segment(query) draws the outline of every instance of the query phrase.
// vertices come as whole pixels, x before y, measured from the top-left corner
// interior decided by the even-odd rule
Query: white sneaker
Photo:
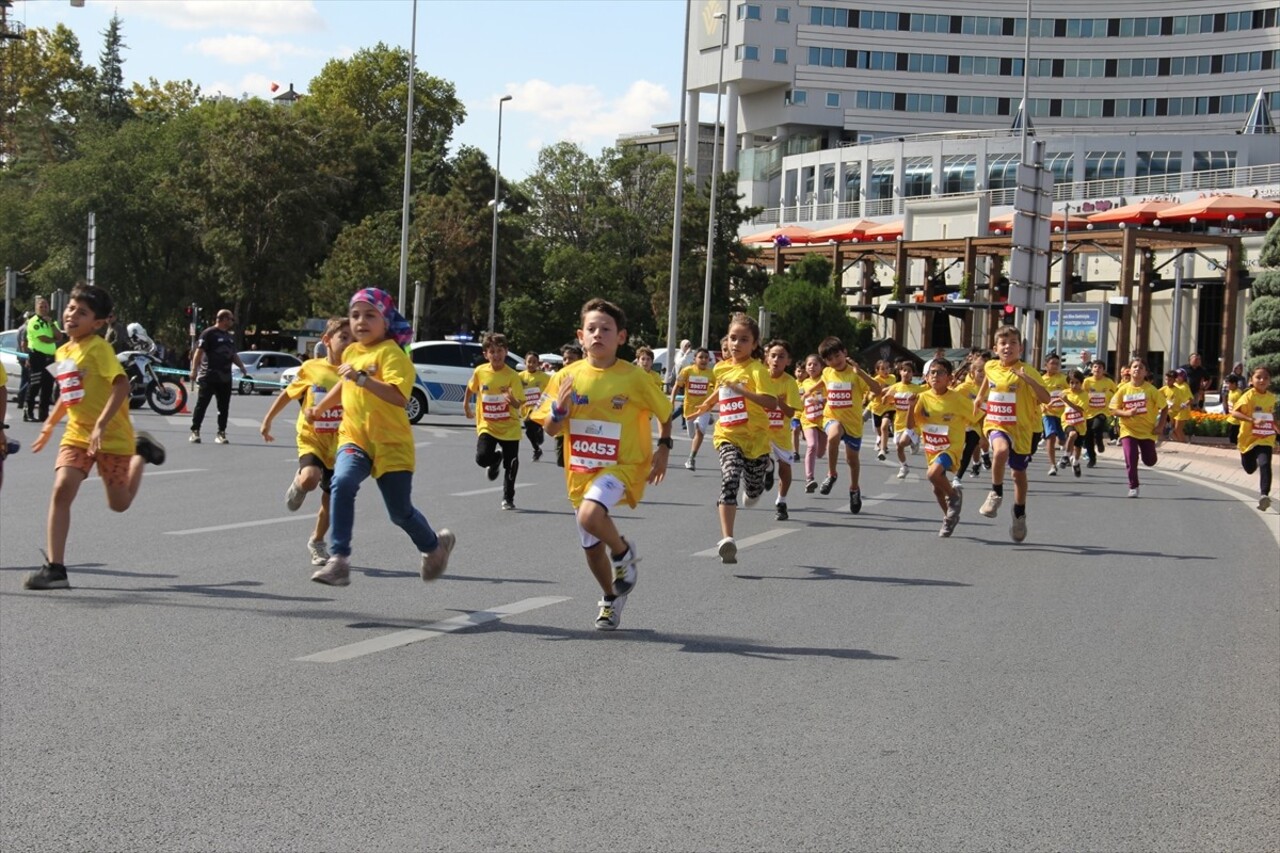
[[[905,463],[900,466],[897,475],[897,479],[904,479],[908,476],[909,470],[909,466]]]
[[[1003,500],[1002,496],[991,490],[987,496],[983,504],[979,509],[979,513],[986,517],[992,518],[996,517]]]
[[[886,454],[884,450],[878,449],[876,454],[878,461],[884,461],[886,458]]]
[[[760,495],[753,497],[744,494],[742,504],[744,508],[752,508],[756,506],[760,499]]]
[[[1269,495],[1264,494],[1259,497],[1257,508],[1260,511],[1264,511],[1268,510],[1271,504],[1271,499]]]
[[[332,586],[349,586],[350,561],[348,556],[332,555],[321,569],[312,574],[311,581]]]
[[[440,577],[446,570],[451,552],[456,544],[456,536],[446,528],[442,528],[438,533],[438,547],[428,554],[422,554],[420,570],[421,579],[425,582],[431,582]]]
[[[1058,476],[1058,471],[1056,466],[1050,466],[1048,470],[1048,476]]]
[[[331,557],[323,540],[309,540],[307,544],[309,554],[312,565],[317,566],[324,566]]]
[[[1012,521],[1010,530],[1010,534],[1013,541],[1017,542],[1021,542],[1025,540],[1027,533],[1027,522],[1025,513],[1021,516],[1015,516]]]
[[[220,444],[227,444],[228,442],[225,432],[217,432],[215,439],[215,443]]]
[[[611,601],[602,598],[598,603],[599,609],[598,615],[595,621],[596,630],[609,631],[615,630],[620,624],[621,613],[626,603],[626,595],[621,595],[616,597]]]
[[[627,551],[619,558],[611,558],[614,575],[613,587],[615,595],[626,597],[634,588],[638,579],[638,563],[640,558],[634,541],[625,540],[628,547]]]
[[[1130,498],[1139,498],[1139,488],[1130,488],[1127,495]]]
[[[963,489],[963,481],[959,477],[953,476],[951,479],[951,485],[954,489],[959,490]]]
[[[717,550],[723,564],[737,564],[736,556],[737,550],[736,542],[733,537],[725,537],[718,542]]]
[[[286,508],[291,511],[296,511],[300,508],[304,501],[306,493],[297,486],[296,482],[291,482],[286,492]]]
[[[684,464],[684,468],[691,471],[696,471],[696,463],[693,457],[691,457],[686,460]]]

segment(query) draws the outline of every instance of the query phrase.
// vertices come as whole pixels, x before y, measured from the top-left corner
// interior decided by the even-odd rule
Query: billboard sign
[[[1074,368],[1082,363],[1082,354],[1087,353],[1090,359],[1101,357],[1105,362],[1107,349],[1106,335],[1109,316],[1107,306],[1099,304],[1074,304],[1066,307],[1062,312],[1061,323],[1059,318],[1060,312],[1057,306],[1047,307],[1045,327],[1045,353],[1056,351],[1062,358],[1064,370]]]

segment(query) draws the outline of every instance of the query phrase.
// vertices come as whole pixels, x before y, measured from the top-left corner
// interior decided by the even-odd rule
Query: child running
[[[1232,417],[1241,422],[1237,446],[1240,453],[1242,467],[1249,474],[1258,473],[1260,494],[1256,509],[1264,512],[1271,506],[1272,460],[1276,443],[1275,413],[1277,404],[1277,395],[1269,390],[1271,376],[1267,367],[1259,366],[1250,374],[1250,388],[1240,396],[1231,412]]]
[[[938,535],[945,538],[951,536],[959,520],[964,493],[955,487],[948,477],[959,469],[966,428],[976,418],[973,400],[966,394],[950,387],[953,367],[948,359],[938,356],[931,360],[926,380],[929,387],[914,397],[914,404],[908,415],[908,428],[919,428],[926,455],[927,476],[943,514],[943,523]]]
[[[1247,383],[1243,376],[1233,372],[1227,376],[1224,385],[1225,391],[1222,401],[1223,410],[1226,414],[1230,415],[1245,392]],[[1226,434],[1229,442],[1234,445],[1238,444],[1240,425],[1239,421],[1233,418],[1229,420]]]
[[[300,368],[293,382],[277,396],[260,425],[260,433],[266,443],[275,442],[271,430],[273,420],[292,401],[297,400],[301,403],[296,425],[296,439],[299,467],[286,492],[286,507],[291,511],[298,511],[308,493],[319,487],[323,493],[314,528],[306,546],[313,566],[324,566],[330,557],[324,541],[329,529],[330,495],[337,443],[337,436],[343,413],[340,406],[320,412],[314,423],[306,418],[306,410],[313,407],[342,381],[336,370],[342,362],[342,355],[351,340],[350,321],[344,317],[329,320],[321,339],[325,347],[326,357],[308,359]]]
[[[792,481],[792,463],[794,458],[789,429],[792,414],[797,413],[801,406],[799,387],[794,377],[788,371],[791,359],[790,346],[785,340],[773,339],[765,346],[765,361],[772,383],[772,391],[777,399],[777,405],[768,411],[771,454],[775,464],[779,489],[775,502],[775,521],[785,521],[789,518],[786,500]],[[765,488],[767,492],[773,487],[767,474]]]
[[[1050,353],[1045,360],[1045,369],[1042,376],[1045,387],[1049,391],[1050,401],[1042,407],[1042,430],[1045,440],[1049,465],[1048,476],[1057,476],[1059,467],[1065,468],[1067,464],[1067,456],[1064,451],[1060,466],[1057,457],[1058,446],[1065,446],[1067,438],[1063,426],[1063,416],[1065,409],[1063,397],[1069,386],[1068,377],[1061,371],[1061,357],[1056,353]]]
[[[800,459],[800,447],[803,434],[803,428],[801,422],[801,412],[796,409],[791,418],[793,462],[798,463]],[[794,378],[798,389],[807,377],[807,371],[804,359],[795,362],[794,369]]]
[[[1086,420],[1089,407],[1088,396],[1083,388],[1084,376],[1080,370],[1072,370],[1068,375],[1069,388],[1063,395],[1064,409],[1062,421],[1067,438],[1064,453],[1064,462],[1068,461],[1073,470],[1073,475],[1078,478],[1082,476],[1081,465],[1082,446],[1086,439]]]
[[[524,388],[525,402],[525,410],[531,414],[539,404],[543,393],[551,377],[544,370],[538,353],[531,351],[525,355],[525,370],[519,372],[518,375]],[[539,461],[543,454],[542,447],[544,439],[543,429],[531,416],[524,419],[524,432],[532,447],[532,461]]]
[[[893,422],[894,443],[900,465],[897,475],[898,479],[905,479],[909,472],[905,451],[909,445],[913,451],[918,450],[920,442],[918,435],[907,426],[908,417],[914,402],[914,396],[923,389],[913,383],[914,365],[910,360],[903,359],[898,365],[899,381],[883,389],[884,400],[891,404],[894,413]]]
[[[806,376],[800,383],[802,401],[801,422],[806,448],[804,461],[806,481],[805,492],[811,494],[816,491],[818,485],[815,479],[815,469],[816,459],[822,459],[827,449],[827,436],[822,427],[823,413],[825,406],[823,392],[822,374],[823,366],[821,358],[818,354],[810,354],[804,361]]]
[[[1165,373],[1165,384],[1160,389],[1166,400],[1172,426],[1171,440],[1184,444],[1187,440],[1184,431],[1184,424],[1190,420],[1191,403],[1193,398],[1190,390],[1185,381],[1180,381],[1180,370],[1170,370]]]
[[[1006,465],[1013,471],[1015,495],[1010,535],[1014,542],[1022,542],[1027,534],[1026,506],[1028,494],[1027,471],[1033,449],[1033,437],[1040,422],[1040,407],[1051,399],[1039,372],[1021,360],[1023,339],[1016,327],[1005,325],[995,332],[995,359],[987,362],[974,405],[975,416],[985,408],[983,428],[989,440],[993,457],[991,490],[979,511],[984,517],[995,518],[1003,499],[1003,479]]]
[[[583,358],[583,349],[578,343],[569,343],[561,347],[561,353],[563,364],[562,369]],[[564,433],[556,434],[556,461],[558,467],[564,467]]]
[[[1147,367],[1142,359],[1133,359],[1129,366],[1129,379],[1121,383],[1114,395],[1111,404],[1111,411],[1118,418],[1120,437],[1128,478],[1128,498],[1139,498],[1138,459],[1149,468],[1157,463],[1156,446],[1162,439],[1167,413],[1167,398],[1147,380]]]
[[[1090,365],[1091,375],[1084,379],[1082,387],[1088,399],[1085,445],[1088,468],[1096,467],[1097,455],[1104,452],[1108,427],[1110,402],[1119,385],[1107,375],[1105,361],[1095,359]]]
[[[476,465],[486,469],[489,481],[497,480],[500,465],[504,474],[500,509],[506,511],[514,510],[515,485],[519,467],[518,455],[521,432],[520,410],[524,402],[524,387],[517,372],[506,361],[509,349],[505,335],[488,332],[482,340],[482,350],[488,362],[476,367],[464,393],[464,417],[475,418],[477,432]],[[479,405],[472,411],[472,400],[477,400]]]
[[[378,288],[363,288],[351,296],[348,315],[353,341],[347,346],[337,372],[341,379],[316,405],[305,411],[312,424],[341,403],[343,415],[339,428],[330,500],[330,557],[325,566],[312,575],[312,581],[333,586],[348,586],[357,493],[365,478],[374,477],[392,522],[405,530],[420,554],[420,577],[427,583],[443,575],[456,541],[454,534],[444,527],[437,533],[413,504],[411,493],[416,451],[405,407],[415,379],[414,367],[402,347],[412,339],[412,328],[394,307],[393,297]]]
[[[58,403],[31,446],[37,453],[49,442],[55,427],[65,414],[67,421],[55,463],[55,479],[48,510],[46,563],[25,578],[24,588],[34,590],[70,589],[65,562],[65,548],[71,521],[71,508],[80,487],[95,465],[105,488],[109,508],[117,513],[127,511],[137,495],[145,464],[162,465],[166,449],[147,432],[134,432],[128,411],[129,381],[111,346],[96,332],[105,326],[114,309],[110,294],[100,287],[81,284],[72,289],[62,319],[62,327],[69,340],[57,349],[51,366],[59,386]]]
[[[582,307],[579,337],[586,358],[556,373],[535,415],[550,435],[568,434],[566,476],[569,499],[575,508],[579,535],[589,568],[603,592],[595,625],[598,630],[616,630],[627,599],[637,582],[639,558],[635,543],[620,536],[610,512],[621,501],[634,508],[643,495],[645,483],[659,484],[664,478],[671,444],[671,403],[638,366],[617,359],[617,348],[626,341],[626,318],[621,309],[604,299],[592,299]],[[652,450],[650,418],[657,417],[660,427],[657,453]]]
[[[770,444],[767,411],[776,407],[778,398],[770,392],[772,383],[767,370],[758,358],[762,355],[759,329],[755,320],[742,313],[736,313],[730,319],[729,329],[723,344],[729,358],[716,365],[714,395],[709,397],[698,410],[699,414],[719,406],[713,441],[720,459],[721,475],[721,494],[717,502],[722,537],[717,544],[717,551],[724,564],[737,563],[737,546],[734,533],[739,487],[745,487],[745,507],[753,507],[765,490],[765,478],[769,462]]]
[[[868,394],[878,394],[883,390],[879,383],[848,357],[847,349],[839,338],[829,336],[819,345],[819,354],[826,365],[822,373],[823,393],[826,401],[823,416],[828,448],[828,475],[819,488],[820,494],[829,494],[836,481],[839,458],[838,448],[843,445],[850,475],[849,504],[851,514],[859,514],[863,503],[860,488],[860,452],[863,429],[863,402]]]
[[[891,415],[893,411],[893,401],[878,393],[868,395],[868,408],[872,414],[873,428],[876,435],[876,453],[878,461],[885,461],[892,434],[893,419]],[[874,377],[882,389],[895,383],[890,360],[881,359],[876,362]]]
[[[690,471],[696,470],[696,457],[705,437],[712,429],[712,417],[710,413],[699,415],[694,414],[706,399],[712,385],[713,375],[710,365],[710,351],[700,347],[695,353],[694,363],[685,367],[680,371],[671,392],[670,402],[674,409],[677,395],[683,390],[682,413],[691,442],[689,457],[683,466]]]

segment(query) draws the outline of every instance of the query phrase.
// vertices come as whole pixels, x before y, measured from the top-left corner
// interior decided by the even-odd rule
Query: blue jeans
[[[330,497],[330,552],[335,555],[350,556],[354,516],[355,499],[361,484],[371,474],[372,460],[364,450],[353,444],[343,444],[337,451]],[[405,531],[422,554],[430,553],[438,546],[437,536],[421,512],[412,505],[411,494],[413,472],[409,471],[386,472],[376,480],[391,521]]]

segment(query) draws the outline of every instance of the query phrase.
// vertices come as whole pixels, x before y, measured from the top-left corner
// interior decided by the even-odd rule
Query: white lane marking
[[[154,476],[204,472],[209,469],[168,469],[164,470],[148,470],[144,471],[144,475],[149,477]],[[100,479],[96,473],[90,477],[86,478],[87,480]]]
[[[738,550],[775,539],[798,531],[800,528],[778,528],[738,540],[737,545]],[[718,548],[710,548],[693,554],[694,557],[711,557],[718,556]]]
[[[429,446],[434,443],[430,441],[421,441],[419,442],[415,442],[414,445],[415,448]]]
[[[502,492],[503,487],[498,486],[449,494],[453,497],[463,497]],[[527,483],[517,483],[515,486],[516,489],[531,487],[537,484]]]
[[[412,629],[408,629],[296,658],[300,662],[331,663],[348,660],[414,643],[496,621],[517,614],[568,601],[570,597],[554,596],[545,596],[526,599],[507,605],[461,615]]]
[[[199,528],[171,531],[165,531],[166,535],[189,535],[224,531],[229,530],[270,525],[301,520],[307,520],[314,521],[314,514],[301,513],[300,514],[277,518],[251,521]]]
[[[452,430],[436,427],[422,427],[421,430],[434,437],[439,438],[447,438],[457,434],[458,430]]]

